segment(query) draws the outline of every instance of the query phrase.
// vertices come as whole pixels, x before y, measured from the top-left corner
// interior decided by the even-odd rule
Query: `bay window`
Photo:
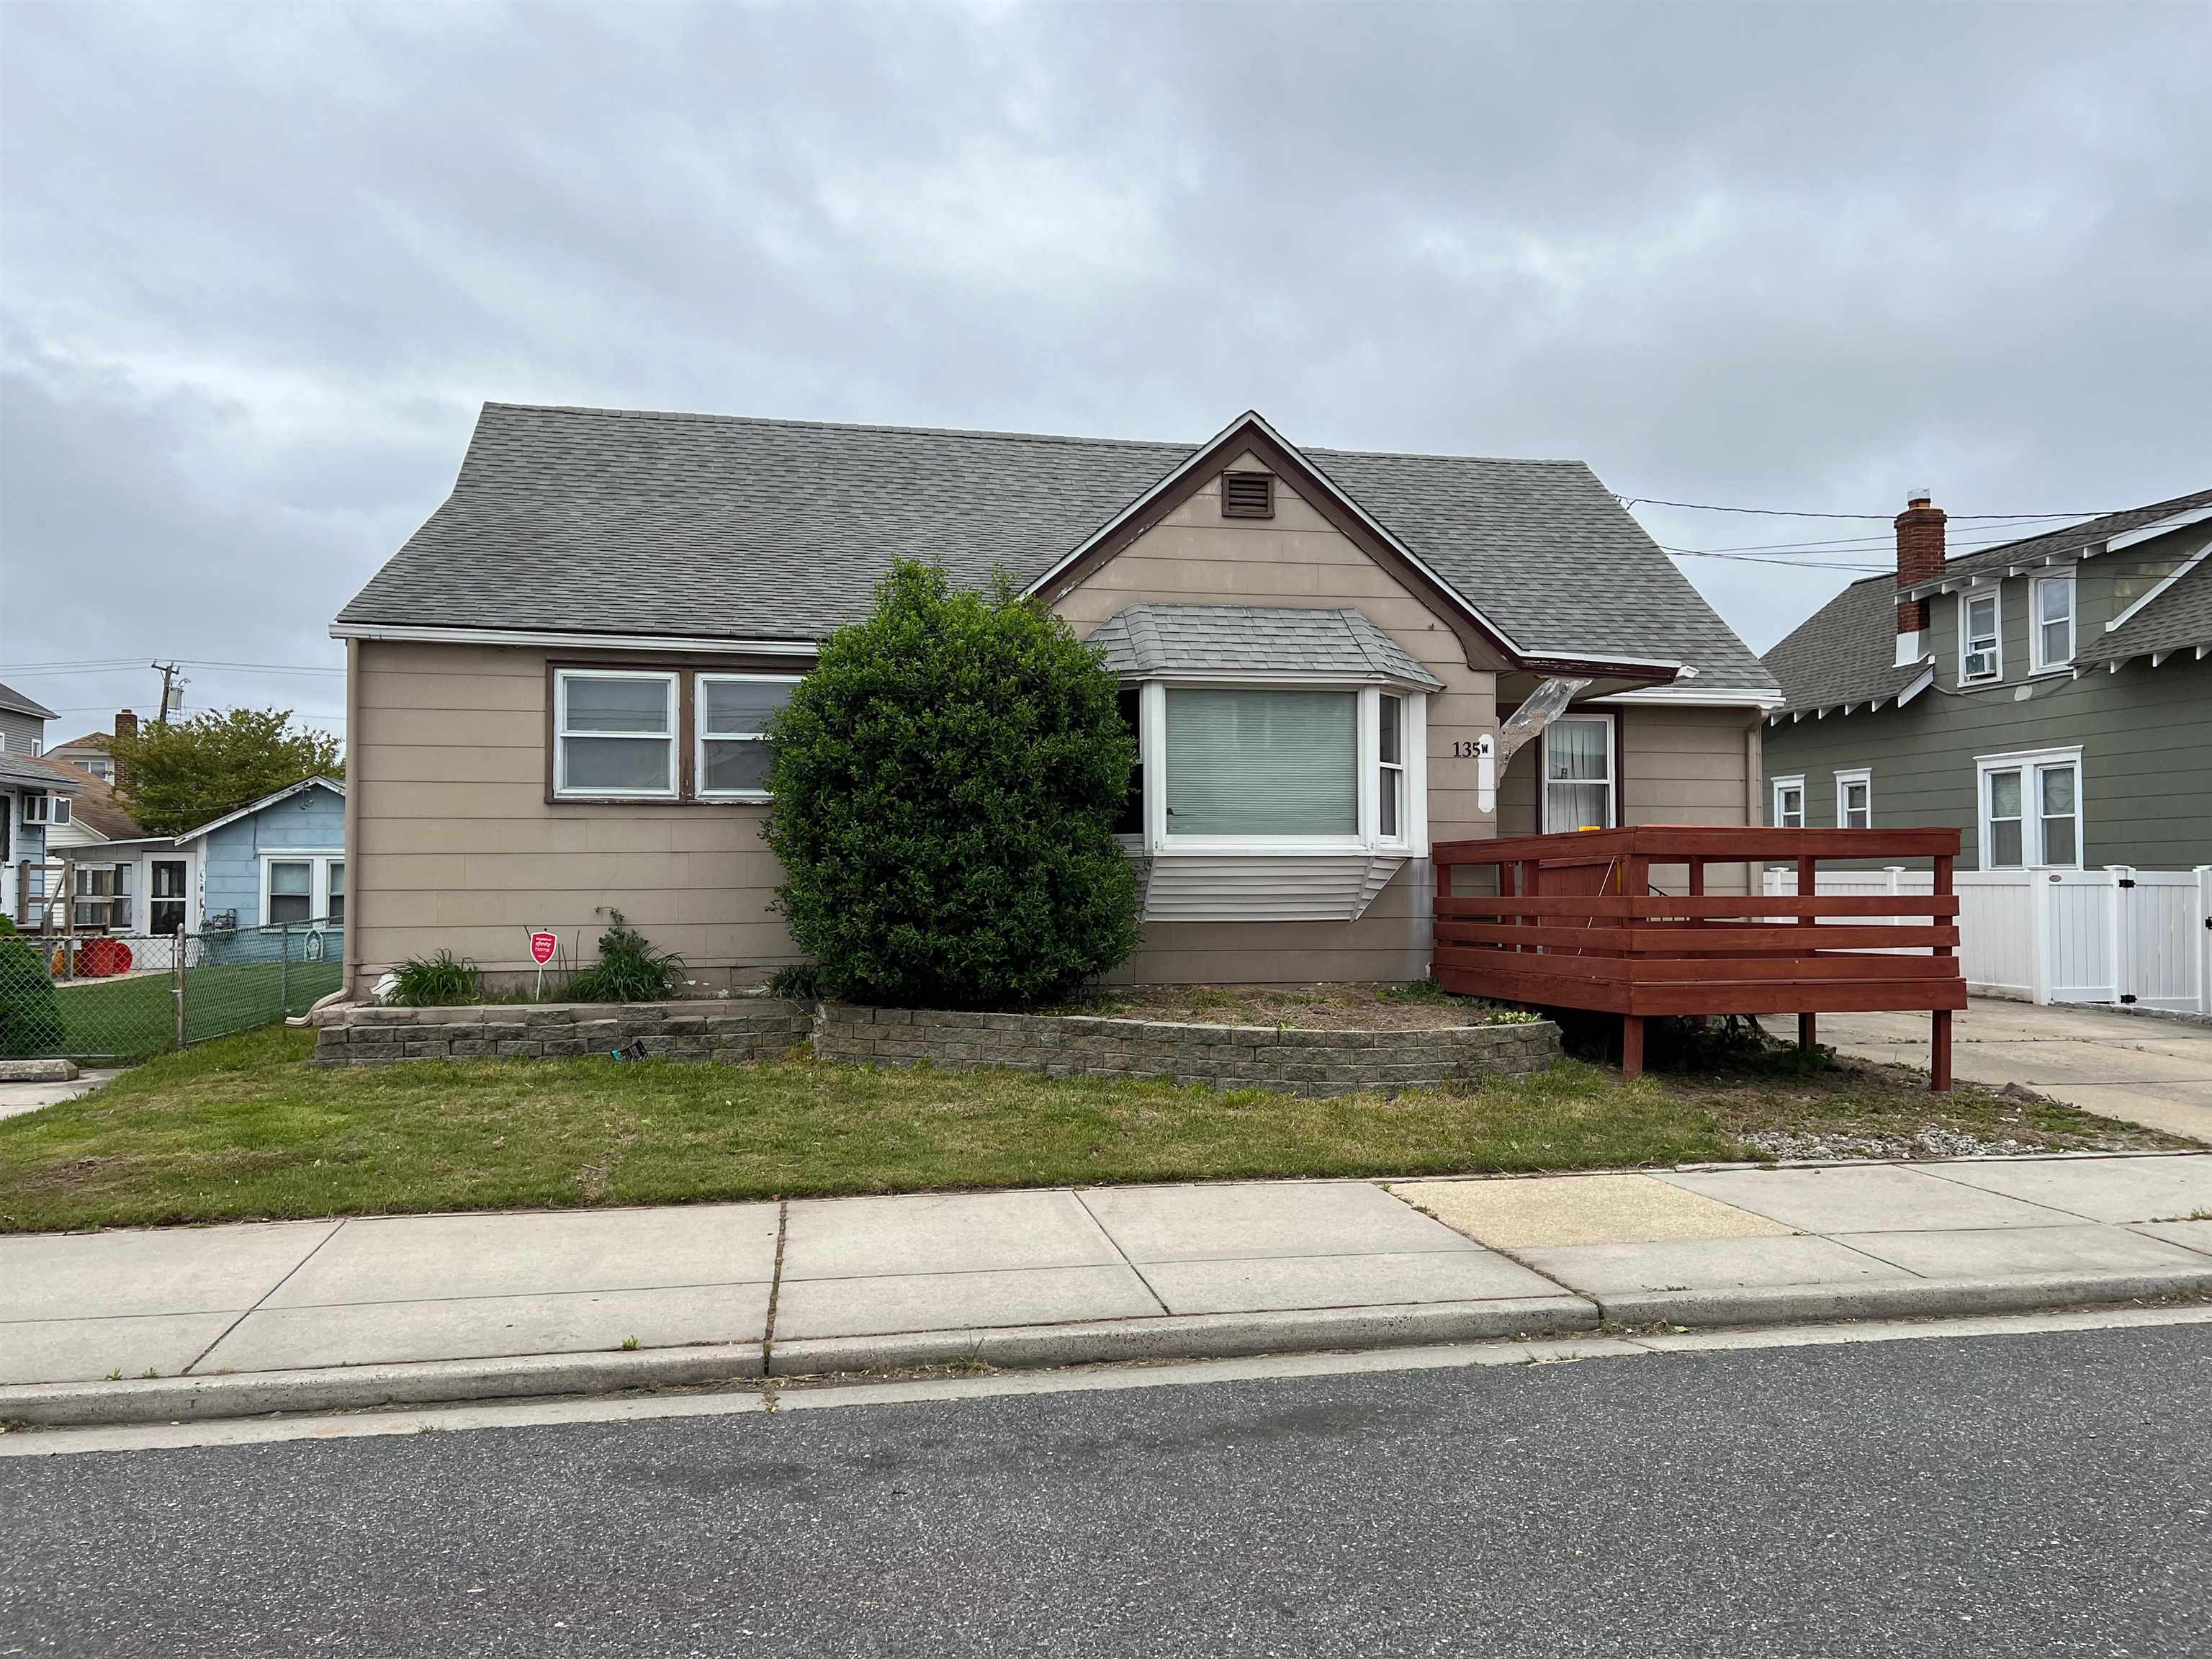
[[[556,795],[672,799],[677,793],[678,676],[672,672],[562,670],[556,672],[555,792]]]
[[[1982,757],[1978,760],[1981,868],[2081,867],[2082,844],[2080,750]]]
[[[1605,714],[1560,717],[1543,730],[1543,829],[1545,833],[1571,832],[1589,828],[1608,829],[1617,824],[1612,717]]]
[[[1123,823],[1142,828],[1144,842],[1155,854],[1409,854],[1425,844],[1424,696],[1373,686],[1173,684],[1148,681],[1134,689],[1141,761],[1132,780],[1132,812]]]

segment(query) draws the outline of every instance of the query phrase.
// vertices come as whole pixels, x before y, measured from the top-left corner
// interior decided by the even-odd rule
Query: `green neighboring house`
[[[1955,825],[1963,835],[1963,869],[2134,867],[2178,872],[2212,862],[2212,489],[2014,542],[1946,557],[1943,513],[1919,495],[1896,520],[1899,570],[1852,584],[1763,657],[1788,699],[1764,734],[1765,801],[1769,824],[1821,827]]]

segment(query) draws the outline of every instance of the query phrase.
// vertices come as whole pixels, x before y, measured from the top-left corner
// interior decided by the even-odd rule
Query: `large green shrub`
[[[1064,623],[1000,578],[989,594],[951,592],[941,571],[903,562],[878,586],[873,614],[826,640],[817,665],[777,717],[767,838],[786,872],[777,901],[798,944],[815,959],[824,992],[841,998],[917,1006],[1017,1006],[1054,997],[1123,962],[1138,944],[1137,891],[1132,864],[1110,832],[1137,754],[1117,710],[1117,683]]]
[[[39,940],[15,936],[11,925],[0,938],[0,1058],[21,1058],[60,1054],[67,1040],[58,996],[46,968]]]

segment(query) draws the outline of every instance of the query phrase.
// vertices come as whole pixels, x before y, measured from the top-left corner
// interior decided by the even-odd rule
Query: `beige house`
[[[760,726],[811,665],[820,637],[866,611],[872,586],[896,557],[921,556],[976,585],[1003,568],[1103,647],[1139,738],[1142,776],[1121,830],[1145,873],[1145,944],[1121,973],[1138,981],[1241,982],[1419,979],[1428,968],[1431,842],[1608,823],[1758,823],[1762,716],[1781,701],[1767,672],[1583,464],[1299,450],[1253,413],[1199,447],[494,404],[485,407],[451,496],[337,619],[349,659],[349,983],[359,989],[404,958],[447,947],[503,975],[530,970],[529,933],[550,929],[581,959],[611,907],[687,960],[703,988],[756,983],[797,955],[771,904],[779,870],[760,836],[768,761]],[[1500,723],[1549,682],[1565,708],[1501,766]]]

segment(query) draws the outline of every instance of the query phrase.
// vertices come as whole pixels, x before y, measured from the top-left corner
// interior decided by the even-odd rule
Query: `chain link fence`
[[[343,933],[337,926],[313,922],[148,936],[0,934],[0,1058],[63,1056],[85,1063],[124,1063],[298,1015],[341,985]]]

